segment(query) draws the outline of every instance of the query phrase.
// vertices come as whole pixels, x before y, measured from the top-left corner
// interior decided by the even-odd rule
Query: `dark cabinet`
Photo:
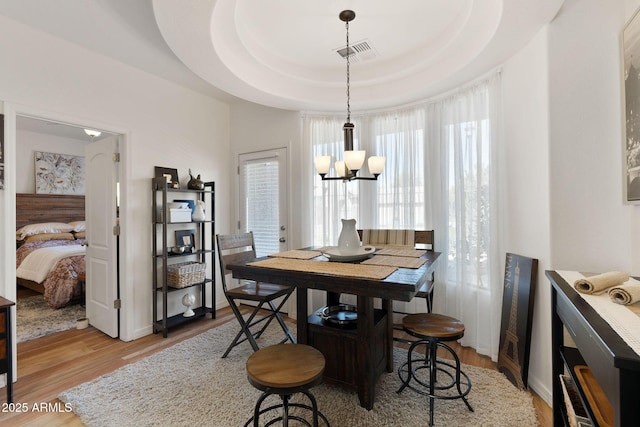
[[[0,374],[6,374],[7,403],[13,403],[13,370],[11,320],[11,307],[15,305],[15,303],[0,296]]]
[[[552,335],[553,409],[555,426],[569,425],[560,375],[569,376],[575,386],[581,402],[594,426],[603,425],[598,420],[598,413],[603,414],[602,407],[613,409],[614,426],[631,426],[640,424],[640,405],[636,402],[640,392],[640,357],[599,314],[596,310],[575,291],[572,285],[566,282],[557,271],[547,271],[546,275],[552,284]],[[585,386],[584,378],[578,374],[588,368],[589,375],[596,381],[597,387],[603,393],[593,406],[587,395],[592,394]],[[574,343],[576,347],[565,344],[565,331]]]
[[[181,189],[168,188],[165,178],[152,178],[152,241],[153,277],[152,281],[153,299],[153,333],[162,332],[165,338],[171,328],[205,316],[210,313],[215,318],[216,295],[215,290],[215,258],[214,253],[215,219],[215,182],[205,182],[203,190]],[[171,210],[171,203],[187,203],[192,206],[199,203],[204,205],[205,215],[204,220],[192,221],[190,213],[183,210]],[[186,294],[192,295],[195,301],[191,312],[187,313],[188,307],[182,303]],[[185,246],[185,251],[177,254],[172,248],[177,246]],[[211,306],[207,305],[207,296],[211,294]],[[170,310],[180,312],[170,315]]]
[[[358,378],[358,364],[362,362],[363,357],[368,358],[376,379],[386,371],[387,356],[389,339],[388,319],[386,310],[378,309],[373,309],[373,324],[370,331],[369,342],[369,354],[365,356],[359,346],[359,336],[356,324],[338,326],[327,323],[321,317],[322,308],[307,317],[307,343],[321,351],[326,361],[323,379],[324,383],[335,384],[358,391],[358,384],[364,380]],[[327,292],[327,302],[329,306],[335,306],[340,304],[340,293]]]

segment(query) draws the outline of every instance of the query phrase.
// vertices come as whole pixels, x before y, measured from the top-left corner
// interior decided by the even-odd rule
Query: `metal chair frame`
[[[216,235],[221,273],[223,290],[226,298],[241,328],[221,358],[226,358],[232,349],[243,342],[248,341],[255,352],[260,349],[256,341],[260,337],[271,323],[275,319],[285,333],[282,343],[289,341],[296,343],[295,339],[280,315],[280,311],[296,288],[257,282],[249,282],[234,288],[227,287],[226,276],[230,271],[225,267],[231,263],[251,260],[256,258],[255,245],[252,232],[232,235]],[[257,303],[248,318],[245,320],[236,302],[243,301]],[[269,314],[262,316],[257,315],[263,310],[270,310]],[[273,301],[283,296],[282,301],[276,306]],[[254,332],[255,326],[263,323],[259,329]]]

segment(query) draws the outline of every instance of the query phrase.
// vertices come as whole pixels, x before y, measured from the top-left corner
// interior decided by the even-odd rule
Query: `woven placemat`
[[[397,270],[398,267],[331,262],[324,262],[305,260],[278,258],[270,258],[249,263],[246,265],[284,270],[319,273],[351,277],[374,279],[384,279]]]
[[[376,252],[377,255],[382,255],[404,257],[408,257],[419,258],[426,254],[427,250],[418,250],[411,248],[398,248],[386,247]]]
[[[392,256],[380,255],[376,254],[375,256],[362,262],[362,264],[373,265],[389,266],[393,266],[401,268],[409,268],[416,269],[421,267],[427,260],[423,258]]]
[[[291,250],[287,251],[276,253],[269,255],[269,257],[286,258],[308,260],[314,258],[318,256],[322,255],[322,253],[318,251],[302,250]]]

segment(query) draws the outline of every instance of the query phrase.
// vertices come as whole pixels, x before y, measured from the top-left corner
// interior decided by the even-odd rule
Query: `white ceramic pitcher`
[[[342,255],[352,255],[358,253],[361,244],[359,236],[356,229],[356,219],[342,219],[342,229],[338,241],[338,249]]]

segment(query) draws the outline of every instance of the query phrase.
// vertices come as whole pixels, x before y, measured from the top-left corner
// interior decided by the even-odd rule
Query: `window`
[[[354,149],[365,149],[368,155],[386,156],[385,169],[376,181],[355,181],[351,182],[323,181],[316,175],[313,181],[312,221],[314,245],[335,245],[340,231],[340,218],[356,218],[358,228],[416,229],[435,229],[435,248],[442,253],[436,274],[435,305],[438,311],[458,318],[469,326],[462,343],[474,347],[479,353],[497,357],[499,316],[478,322],[483,314],[500,311],[498,294],[502,291],[500,253],[495,212],[498,208],[496,171],[497,133],[500,75],[496,73],[486,79],[443,98],[402,110],[356,117]],[[321,154],[341,158],[343,150],[342,118],[308,117],[304,118],[305,142],[311,155],[308,164],[310,175],[313,168],[313,156]]]

